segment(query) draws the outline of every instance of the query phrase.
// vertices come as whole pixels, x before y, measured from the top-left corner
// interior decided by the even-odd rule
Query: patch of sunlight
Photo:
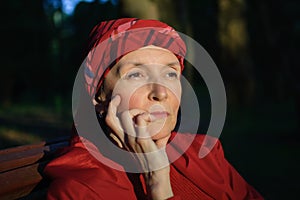
[[[0,136],[1,140],[4,140],[9,141],[12,143],[23,145],[24,144],[30,144],[37,143],[43,140],[42,139],[42,138],[36,135],[33,135],[27,132],[21,131],[14,129],[3,127],[1,127],[0,130]]]

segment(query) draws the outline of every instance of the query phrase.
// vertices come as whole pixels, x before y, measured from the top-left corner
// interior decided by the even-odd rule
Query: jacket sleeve
[[[180,196],[174,196],[167,199],[168,200],[182,200]]]
[[[224,152],[221,143],[217,138],[206,135],[181,134],[176,138],[174,137],[173,143],[168,150],[170,156],[172,156],[181,151],[185,153],[172,163],[175,167],[183,176],[197,187],[201,192],[198,194],[205,199],[223,199],[240,200],[244,199],[251,200],[263,200],[263,197],[249,184],[246,181],[238,172],[227,160],[224,155]],[[190,143],[185,141],[193,141],[187,150],[183,151],[185,146]],[[176,193],[182,198],[185,196],[181,193]]]
[[[87,150],[80,148],[73,148],[72,150],[51,161],[44,169],[44,173],[51,182],[47,194],[47,200],[69,200],[73,199],[80,200],[88,199],[92,200],[121,199],[126,195],[126,199],[136,200],[133,188],[129,181],[125,172],[115,170],[103,164],[93,157]]]
[[[101,200],[103,199],[90,189],[88,186],[81,183],[75,180],[71,179],[57,179],[53,181],[52,181],[48,189],[47,196],[47,200],[71,200],[76,199],[80,200],[87,199],[94,200],[98,199]]]

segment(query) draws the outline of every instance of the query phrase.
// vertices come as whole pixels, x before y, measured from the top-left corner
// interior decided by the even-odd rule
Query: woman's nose
[[[168,96],[167,92],[167,88],[165,86],[158,84],[155,83],[151,85],[151,90],[149,94],[149,99],[155,101],[161,101],[165,100]]]

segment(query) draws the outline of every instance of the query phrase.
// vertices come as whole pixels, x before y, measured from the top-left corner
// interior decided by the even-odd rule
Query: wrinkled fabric
[[[173,28],[162,22],[155,20],[131,18],[123,18],[119,19],[106,21],[100,23],[94,27],[90,34],[89,40],[89,44],[87,48],[87,55],[83,64],[85,68],[84,70],[84,74],[87,90],[91,97],[93,97],[99,89],[104,77],[108,73],[110,68],[114,66],[123,56],[130,52],[149,45],[153,45],[167,49],[176,55],[180,63],[182,70],[184,66],[184,58],[186,51],[186,47],[184,42]]]
[[[196,135],[192,143],[187,150],[184,150],[184,144],[189,141],[191,134],[173,133],[170,140],[176,136],[177,139],[169,143],[167,150],[168,157],[171,159],[179,154],[182,155],[176,161],[170,164],[170,176],[172,188],[174,195],[171,199],[192,200],[210,200],[214,199],[219,200],[260,200],[264,198],[250,185],[242,178],[239,174],[227,161],[224,157],[223,150],[219,140],[209,136],[208,144],[203,144],[205,135]],[[125,199],[131,200],[140,199],[146,199],[145,183],[141,174],[127,173],[124,171],[119,171],[105,165],[90,154],[86,148],[87,144],[83,144],[79,139],[76,143],[73,139],[72,145],[64,150],[62,155],[49,163],[44,170],[45,175],[52,180],[47,196],[48,200],[83,199],[106,199],[104,200]],[[201,159],[198,158],[198,151],[202,145],[206,146],[211,142],[216,142],[216,144],[210,153],[205,157]],[[97,151],[92,143],[88,144],[93,151]],[[96,152],[101,156],[101,152]],[[89,143],[87,140],[83,143]],[[112,161],[113,164],[118,165]]]

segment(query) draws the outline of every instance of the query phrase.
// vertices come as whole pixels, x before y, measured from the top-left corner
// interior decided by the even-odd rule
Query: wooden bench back
[[[54,156],[54,152],[59,148],[67,146],[69,138],[67,137],[62,137],[50,142],[42,142],[39,144],[19,146],[17,147],[0,150],[0,200],[11,199],[45,199],[48,183],[42,172],[44,167]]]

